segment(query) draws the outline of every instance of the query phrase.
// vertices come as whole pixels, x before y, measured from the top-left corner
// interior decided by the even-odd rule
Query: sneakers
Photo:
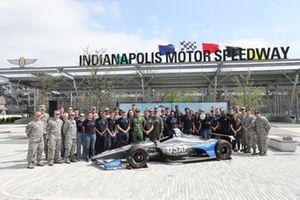
[[[257,155],[258,153],[257,154],[256,149],[253,149],[253,151],[252,155]]]
[[[78,161],[74,158],[76,157],[71,157],[70,161],[72,162],[76,162]]]
[[[48,163],[49,166],[53,166],[54,161],[53,160],[49,160]]]
[[[38,161],[37,164],[37,166],[44,166],[44,164],[40,161]]]
[[[57,164],[61,164],[65,161],[61,160],[54,160],[54,163]]]
[[[30,169],[34,169],[34,165],[31,161],[29,164],[28,162],[27,168]]]
[[[86,158],[85,161],[88,162],[91,160],[88,158]]]
[[[68,158],[66,158],[65,161],[66,164],[70,164],[70,159]]]

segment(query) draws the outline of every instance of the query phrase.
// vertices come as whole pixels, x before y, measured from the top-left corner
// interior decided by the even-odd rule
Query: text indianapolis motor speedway
[[[286,46],[287,47],[278,47],[256,48],[238,48],[234,50],[225,49],[217,51],[213,53],[206,51],[197,50],[195,51],[181,51],[170,53],[165,54],[167,55],[161,55],[160,52],[140,53],[132,53],[110,54],[101,54],[79,55],[79,66],[92,66],[109,65],[132,64],[148,64],[171,63],[200,62],[225,61],[232,61],[255,60],[265,60],[286,59],[288,58],[288,54],[290,47]]]

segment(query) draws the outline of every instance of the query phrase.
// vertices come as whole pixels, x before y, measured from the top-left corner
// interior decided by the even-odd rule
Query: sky
[[[108,53],[145,52],[151,52],[158,51],[158,44],[172,44],[178,48],[180,40],[196,41],[200,50],[202,42],[215,43],[223,47],[227,45],[245,47],[261,47],[290,46],[288,58],[300,58],[300,0],[253,0],[249,1],[231,0],[216,0],[212,1],[194,0],[181,1],[177,0],[153,0],[149,1],[141,0],[36,0],[0,0],[0,67],[12,67],[6,60],[22,57],[39,59],[36,63],[30,66],[71,66],[78,65],[80,55],[88,48],[91,52],[96,50]]]

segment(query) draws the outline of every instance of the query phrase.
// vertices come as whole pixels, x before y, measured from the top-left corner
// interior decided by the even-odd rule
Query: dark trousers
[[[64,146],[65,142],[65,136],[62,132],[61,134],[61,145],[62,143],[61,148],[61,156],[64,160],[65,154],[64,156],[65,152],[65,144]]]
[[[104,136],[100,136],[97,132],[96,134],[96,138],[95,147],[95,153],[97,154],[102,153],[105,149],[105,138]]]
[[[126,134],[119,132],[117,135],[117,140],[118,144],[120,142],[127,142],[128,140],[128,134]]]
[[[184,128],[183,133],[189,135],[193,133],[192,129],[185,130]]]
[[[167,129],[167,135],[169,138],[173,138],[174,132],[174,130],[172,129]]]
[[[232,143],[233,149],[240,150],[241,142],[241,132],[237,132],[239,133],[236,133],[235,137],[234,135],[235,141],[234,139]]]

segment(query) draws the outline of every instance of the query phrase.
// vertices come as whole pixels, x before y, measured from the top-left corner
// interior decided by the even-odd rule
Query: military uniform
[[[41,120],[43,124],[43,132],[44,148],[44,152],[46,156],[47,159],[48,149],[48,140],[47,129],[46,131],[48,123],[50,118],[49,119],[49,114],[45,113],[42,113],[41,116]]]
[[[63,122],[63,121],[59,119],[57,120],[53,120],[49,121],[49,123],[47,127],[48,137],[48,159],[49,165],[53,165],[53,161],[56,163],[60,163],[60,158],[61,146],[61,133]]]
[[[245,128],[243,134],[244,132],[245,141],[247,148],[246,152],[249,153],[251,151],[250,148],[250,146],[253,150],[253,153],[257,152],[256,151],[255,133],[255,124],[254,126],[255,121],[255,117],[251,115],[249,116],[246,115],[241,121],[243,127]]]
[[[255,127],[257,142],[258,149],[261,155],[262,154],[266,154],[267,150],[267,146],[266,142],[268,133],[271,128],[269,121],[264,117],[257,117],[255,121]]]
[[[140,116],[138,117],[134,117],[132,120],[132,129],[133,127],[132,134],[132,143],[137,143],[141,141],[142,141],[143,137],[143,132],[142,127],[144,122],[144,118]]]
[[[27,158],[28,164],[28,168],[33,168],[33,165],[35,157],[37,158],[37,164],[41,166],[43,165],[40,162],[42,158],[43,148],[44,150],[43,134],[43,130],[44,126],[42,121],[31,121],[26,127],[25,131],[27,135],[29,138],[29,144]]]
[[[75,157],[75,153],[77,146],[77,137],[76,133],[77,133],[76,121],[74,119],[72,120],[67,120],[64,125],[63,129],[63,133],[65,136],[65,161],[66,163],[70,163],[70,158],[72,162],[76,162]]]
[[[163,134],[164,126],[162,118],[158,116],[159,117],[154,117],[153,122],[153,130],[150,135],[150,140],[156,142],[154,141],[160,140],[160,139]]]

